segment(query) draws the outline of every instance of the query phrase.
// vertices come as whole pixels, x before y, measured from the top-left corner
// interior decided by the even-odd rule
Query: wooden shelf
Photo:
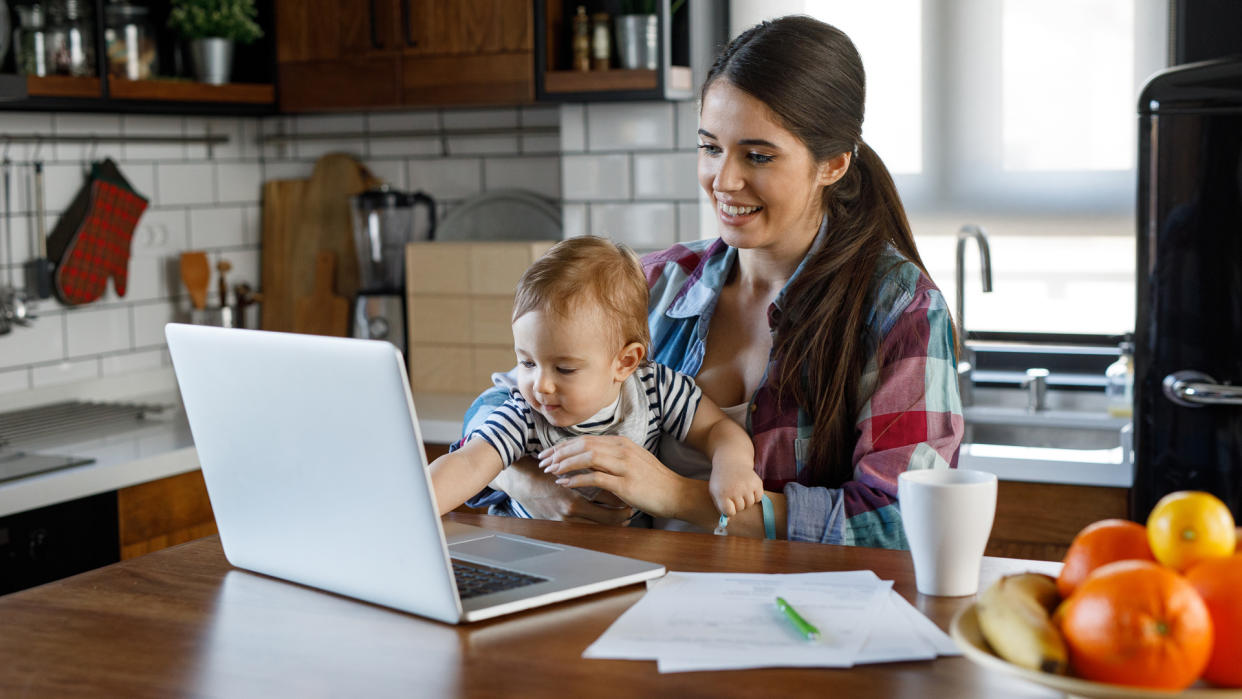
[[[113,79],[109,83],[110,97],[114,99],[191,102],[243,103],[252,104],[273,104],[275,99],[274,86],[270,84],[258,84],[234,83],[218,85],[182,80],[157,80],[135,81]]]
[[[544,88],[547,93],[563,93],[636,90],[655,90],[658,86],[658,78],[656,70],[626,70],[617,69],[604,71],[549,71],[545,73]]]
[[[100,78],[86,77],[61,76],[27,76],[27,91],[30,96],[47,97],[98,98],[102,97],[102,87]]]

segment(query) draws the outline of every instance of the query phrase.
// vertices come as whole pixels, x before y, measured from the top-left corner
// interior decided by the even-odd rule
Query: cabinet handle
[[[369,0],[369,26],[371,43],[374,49],[381,50],[383,47],[379,40],[377,32],[376,17],[376,0]]]
[[[402,25],[405,42],[408,47],[416,47],[419,43],[412,37],[410,0],[402,0]]]
[[[1165,377],[1163,384],[1163,392],[1171,402],[1186,407],[1201,407],[1207,405],[1242,405],[1242,387],[1216,383],[1215,379],[1206,374],[1194,371],[1179,371]]]

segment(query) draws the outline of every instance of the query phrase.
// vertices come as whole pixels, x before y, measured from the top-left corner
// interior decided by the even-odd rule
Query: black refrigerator
[[[1160,496],[1175,490],[1205,490],[1226,501],[1237,521],[1242,522],[1242,57],[1182,65],[1157,74],[1146,84],[1139,101],[1137,312],[1135,334],[1134,483],[1131,498],[1131,517],[1142,523]]]

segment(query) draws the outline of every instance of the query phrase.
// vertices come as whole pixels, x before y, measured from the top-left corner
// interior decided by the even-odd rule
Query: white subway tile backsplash
[[[148,208],[140,219],[131,244],[131,256],[136,257],[164,256],[178,253],[189,248],[189,240],[188,215],[186,210],[181,208],[167,209],[158,209]]]
[[[96,357],[74,361],[66,361],[51,365],[34,367],[32,371],[32,382],[35,389],[60,384],[77,382],[99,378],[99,361]]]
[[[434,110],[419,111],[372,113],[366,115],[367,130],[371,134],[402,131],[433,131],[439,129],[440,121],[440,114]]]
[[[86,174],[79,163],[63,164],[48,163],[44,165],[44,198],[46,210],[49,215],[54,215],[57,220],[60,213],[67,209],[86,181]]]
[[[122,134],[127,135],[150,136],[183,136],[183,118],[179,116],[170,116],[132,115],[122,115]],[[124,143],[122,149],[123,157],[127,160],[182,160],[185,156],[185,146],[180,143]]]
[[[677,240],[682,243],[701,239],[700,223],[700,202],[678,202],[677,207]]]
[[[53,127],[56,135],[81,136],[85,135],[106,136],[115,136],[121,133],[120,115],[65,113],[60,113],[53,116]],[[80,143],[58,142],[53,144],[56,160],[65,161],[74,160],[81,161],[89,159],[96,160],[106,157],[120,158],[121,144],[117,142],[93,143]]]
[[[562,229],[564,238],[577,237],[588,234],[589,230],[588,222],[589,204],[565,203],[562,207]]]
[[[167,163],[161,162],[156,164],[156,170],[159,183],[158,205],[163,206],[205,204],[216,202],[214,165],[203,162]]]
[[[101,375],[105,377],[126,374],[141,371],[147,371],[160,368],[163,364],[163,350],[147,350],[137,352],[101,357],[100,362]]]
[[[634,195],[636,199],[695,199],[700,192],[697,176],[697,164],[696,155],[691,152],[675,152],[658,154],[638,153],[633,155],[634,179]]]
[[[19,327],[0,339],[0,368],[12,368],[60,359],[64,357],[65,343],[63,320],[61,313],[46,313],[47,306],[40,302],[40,315],[28,327]]]
[[[484,182],[486,192],[501,189],[522,189],[532,191],[554,200],[561,198],[560,159],[555,157],[522,157],[518,158],[493,158],[484,161]]]
[[[38,112],[0,112],[0,133],[7,133],[17,135],[32,135],[36,134],[53,135],[53,114]],[[25,143],[13,143],[6,146],[7,157],[15,161],[26,161],[36,156],[51,160],[55,155],[48,144]]]
[[[560,115],[559,106],[525,106],[520,108],[519,115],[519,122],[522,127],[546,127],[559,126]]]
[[[176,257],[169,255],[156,255],[154,256],[132,256],[128,262],[127,291],[124,300],[129,302],[159,299],[186,292],[180,287],[179,274],[176,270]]]
[[[434,160],[415,159],[409,161],[408,177],[409,189],[424,191],[437,200],[463,199],[482,192],[482,160],[475,158],[450,158]]]
[[[467,155],[498,155],[515,154],[519,152],[517,135],[488,135],[486,136],[451,136],[447,138],[448,154],[452,156]]]
[[[377,177],[395,189],[406,190],[407,174],[406,176],[407,162],[402,159],[387,159],[379,160],[372,158],[364,161],[368,169]]]
[[[647,203],[643,204],[591,204],[591,234],[606,236],[640,251],[663,249],[676,241],[676,208],[675,204]]]
[[[66,339],[67,351],[70,358],[74,359],[130,349],[131,339],[129,309],[123,305],[96,309],[86,306],[73,309],[66,313],[67,332]]]
[[[586,120],[587,146],[589,151],[626,151],[672,149],[676,141],[674,125],[674,109],[672,103],[660,102],[616,103],[591,103],[586,106]]]
[[[218,162],[215,167],[215,172],[218,200],[223,203],[255,203],[260,201],[262,186],[262,174],[256,163],[236,162]]]
[[[156,201],[157,188],[154,163],[119,162],[118,169],[136,192],[148,200],[148,206]]]
[[[677,140],[676,147],[680,150],[697,150],[698,138],[697,134],[699,119],[699,105],[697,99],[675,103],[677,126]]]
[[[99,303],[68,309],[52,299],[42,303],[36,323],[0,338],[0,394],[55,383],[170,366],[165,347],[164,324],[188,319],[188,297],[179,277],[179,254],[191,247],[210,251],[213,301],[217,261],[230,260],[229,283],[260,283],[261,184],[268,179],[309,178],[319,154],[342,149],[363,157],[375,174],[400,189],[426,191],[438,201],[442,215],[480,192],[520,187],[561,202],[564,235],[607,234],[642,251],[664,247],[677,240],[695,240],[702,220],[712,229],[710,204],[698,191],[693,165],[697,108],[693,103],[649,103],[544,105],[497,109],[461,109],[265,118],[0,113],[0,133],[185,135],[226,134],[230,141],[209,151],[204,144],[128,144],[114,147],[43,143],[40,154],[47,162],[48,230],[84,182],[83,164],[92,157],[112,154],[133,186],[152,201],[136,230],[129,263],[127,296],[117,298],[111,282]],[[13,258],[27,258],[33,201],[29,191],[30,167],[18,165],[14,172]],[[396,131],[439,131],[444,135],[415,138],[350,138],[259,146],[259,133],[390,133]],[[511,134],[474,137],[461,129],[513,129]],[[14,160],[28,160],[31,148],[14,145],[9,151]],[[556,126],[560,133],[530,132]]]
[[[512,128],[518,126],[518,110],[514,108],[499,108],[495,109],[459,109],[445,110],[442,114],[443,128],[448,131],[467,129],[502,128]]]
[[[11,393],[19,391],[25,391],[30,389],[30,371],[26,368],[20,368],[22,369],[10,370],[0,372],[0,394]]]
[[[562,170],[563,196],[568,201],[594,200],[627,200],[631,198],[630,156],[623,154],[609,155],[562,155]]]
[[[139,348],[165,347],[164,326],[170,322],[184,322],[185,319],[175,303],[170,301],[135,305],[131,307],[133,322],[134,346]]]
[[[546,135],[538,134],[530,135],[524,134],[520,136],[520,149],[523,154],[559,154],[560,150],[560,135]]]
[[[586,151],[585,108],[583,104],[564,104],[559,107],[560,125],[560,143],[561,151],[565,153],[574,153]]]
[[[263,163],[262,168],[262,177],[264,181],[276,179],[307,179],[312,175],[314,163],[310,161],[276,160]]]
[[[244,245],[246,241],[242,212],[240,207],[223,207],[194,209],[189,210],[190,222],[190,245],[197,249],[206,249]]]

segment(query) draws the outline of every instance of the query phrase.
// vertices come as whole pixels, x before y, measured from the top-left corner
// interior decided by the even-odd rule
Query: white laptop
[[[661,565],[444,521],[438,516],[419,428],[401,353],[388,342],[174,324],[168,324],[166,338],[225,553],[232,565],[450,623],[474,621],[647,580],[665,574]]]

